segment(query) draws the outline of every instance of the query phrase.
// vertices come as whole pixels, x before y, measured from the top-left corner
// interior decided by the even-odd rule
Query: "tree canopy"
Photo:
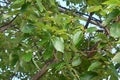
[[[120,0],[0,0],[0,79],[3,80],[9,79],[11,80],[15,80],[15,78],[22,80],[104,80],[102,79],[109,80],[118,80],[120,76],[120,18]],[[59,3],[62,1],[65,5]]]

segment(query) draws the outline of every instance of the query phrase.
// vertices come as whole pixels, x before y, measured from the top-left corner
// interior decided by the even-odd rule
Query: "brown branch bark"
[[[49,65],[57,61],[55,58],[54,59],[47,62],[46,63],[39,72],[35,74],[32,78],[32,80],[38,80],[46,73],[48,69],[47,68]]]
[[[90,49],[91,50],[87,52],[88,57],[92,57],[95,53],[97,50],[96,51],[98,44],[101,42],[99,41],[95,43]]]
[[[1,26],[0,27],[0,32],[2,32],[6,30],[8,28],[9,28],[16,18],[17,18],[18,14],[11,20],[11,21]]]

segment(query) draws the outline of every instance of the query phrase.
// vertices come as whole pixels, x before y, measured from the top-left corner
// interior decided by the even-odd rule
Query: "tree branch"
[[[66,13],[64,12],[69,11],[73,13],[74,12],[72,10],[67,8],[60,5],[58,7],[59,11]],[[82,12],[76,11],[74,13],[78,15],[83,15],[87,17],[89,17],[89,15]],[[91,20],[96,21],[102,23],[102,21],[95,18],[96,17],[91,17]]]
[[[81,12],[75,11],[73,14],[73,11],[65,7],[63,7],[59,5],[58,9],[59,9],[60,12],[67,14],[68,12],[68,11],[72,13],[73,16],[77,16],[81,18],[83,19],[81,20],[87,21],[88,20],[85,16],[89,17],[90,16],[86,14]],[[93,17],[90,18],[92,19],[88,22],[95,25],[101,28],[104,28],[103,24],[102,26],[102,21],[97,19]],[[80,15],[81,15],[81,16],[80,17]]]
[[[87,21],[85,27],[84,25],[85,29],[87,29],[91,19],[93,14],[95,13],[91,12]]]
[[[67,13],[71,12],[73,16],[76,16],[81,18],[82,20],[87,21],[86,25],[84,26],[87,28],[89,23],[90,23],[97,26],[98,27],[104,30],[99,30],[96,32],[103,32],[107,35],[109,35],[109,29],[108,31],[107,27],[104,27],[106,26],[102,24],[102,21],[95,18],[91,16],[92,15],[94,14],[92,13],[90,16],[84,13],[76,11],[74,13],[72,10],[65,7],[63,7],[59,5],[58,8],[61,13],[69,14]],[[85,16],[89,17],[89,19],[85,17]]]
[[[6,30],[6,29],[10,27],[14,20],[17,18],[18,14],[11,20],[11,21],[1,26],[0,27],[0,32],[2,32]]]
[[[55,58],[47,62],[46,63],[39,72],[35,74],[32,78],[32,80],[37,80],[41,78],[47,71],[47,67],[51,64],[57,61],[56,60]]]
[[[90,57],[92,57],[95,53],[97,50],[96,51],[98,44],[99,46],[100,41],[96,42],[90,49],[91,50],[87,52],[87,56]]]

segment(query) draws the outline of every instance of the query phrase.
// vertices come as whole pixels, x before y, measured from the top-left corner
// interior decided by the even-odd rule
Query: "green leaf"
[[[117,62],[120,63],[120,52],[116,53],[116,54],[112,59],[113,62]]]
[[[118,0],[108,0],[104,2],[103,3],[103,4],[112,5],[116,5],[120,6],[120,5],[117,4],[120,4],[120,1]]]
[[[30,24],[27,24],[25,25],[21,28],[21,31],[24,33],[32,33],[34,30],[35,28],[36,27]]]
[[[113,23],[110,29],[110,32],[111,36],[116,37],[120,37],[120,23],[115,23],[114,25]]]
[[[100,67],[101,63],[97,61],[93,63],[89,66],[88,71],[91,71],[99,67]]]
[[[18,61],[17,61],[15,69],[14,68],[14,72],[15,74],[18,70],[20,66]]]
[[[78,45],[81,40],[82,40],[83,36],[83,35],[82,31],[79,31],[75,33],[73,37],[73,43],[76,45]]]
[[[23,58],[24,61],[26,62],[30,62],[31,58],[32,60],[32,54],[33,56],[32,52],[27,52],[29,53],[24,53]]]
[[[53,47],[49,42],[47,46],[46,44],[46,49],[44,53],[43,52],[43,56],[44,60],[47,60],[51,58],[52,56],[53,51]]]
[[[91,71],[83,73],[80,77],[80,80],[93,80],[91,79],[98,75],[97,73],[93,72],[89,72]]]
[[[89,27],[87,30],[88,33],[91,33],[97,30],[97,28],[95,27]]]
[[[26,2],[28,3],[24,3],[21,8],[21,12],[27,12],[27,9],[30,4],[31,3]]]
[[[108,67],[110,71],[112,76],[115,78],[118,78],[119,76],[117,71],[114,65],[115,64],[110,64]],[[116,80],[118,79],[114,79]]]
[[[120,13],[120,10],[118,9],[113,9],[112,12],[109,13],[106,20],[105,19],[104,24],[110,24],[111,21],[115,19],[116,19],[117,15],[118,17]]]
[[[44,12],[42,11],[46,9],[45,8],[42,4],[42,0],[36,0],[37,4],[39,8],[40,12]]]
[[[100,41],[104,43],[107,43],[108,42],[108,38],[105,34],[101,33],[97,34],[95,39],[93,40],[97,42]],[[100,46],[102,46],[101,44]]]
[[[56,63],[55,68],[56,70],[60,70],[64,68],[65,64],[64,62],[61,62],[57,64]]]
[[[72,62],[72,66],[76,66],[80,65],[81,61],[79,57],[78,59],[76,59]]]
[[[3,14],[2,18],[5,19],[12,17],[10,16],[12,15],[4,14]]]
[[[50,0],[51,5],[55,6],[55,0]]]
[[[63,55],[64,59],[64,61],[69,63],[69,61],[70,61],[72,57],[72,53],[64,53],[64,57]]]
[[[40,41],[39,41],[38,45],[41,46],[42,46],[49,41],[47,39],[46,37],[45,39],[43,39]]]
[[[111,75],[109,80],[119,80],[118,77],[114,76],[116,75]]]
[[[104,0],[86,0],[88,5],[92,6],[96,5],[100,5],[103,1]]]
[[[10,54],[9,56],[10,64],[13,66],[16,64],[19,59],[19,56],[16,54]]]
[[[24,4],[24,0],[16,0],[12,3],[12,7],[16,8],[20,7]]]
[[[61,52],[64,53],[64,42],[63,38],[59,37],[54,37],[52,40],[52,42],[56,50]]]
[[[94,12],[99,10],[103,8],[102,7],[101,5],[97,6],[92,6],[87,9],[88,12]]]
[[[75,57],[74,57],[72,62],[72,66],[77,66],[81,64],[81,60],[79,55],[75,55]]]

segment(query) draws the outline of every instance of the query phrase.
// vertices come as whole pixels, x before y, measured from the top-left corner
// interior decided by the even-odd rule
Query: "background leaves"
[[[14,77],[21,80],[29,80],[34,79],[38,77],[41,80],[99,80],[107,79],[114,80],[118,80],[120,67],[120,58],[119,60],[120,52],[120,16],[120,0],[2,0],[0,3],[0,79],[4,80],[8,79],[12,80]],[[87,29],[83,27],[88,23]],[[92,11],[93,15],[91,17],[90,14]],[[60,3],[63,1],[64,5]]]

